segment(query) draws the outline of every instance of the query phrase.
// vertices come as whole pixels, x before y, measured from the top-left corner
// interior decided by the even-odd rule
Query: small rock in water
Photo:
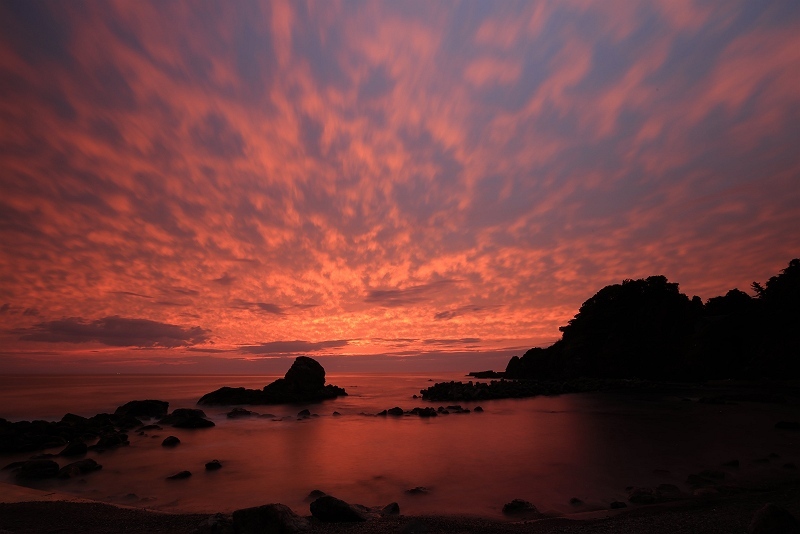
[[[537,508],[530,502],[520,499],[515,499],[510,502],[505,504],[502,510],[503,514],[508,515],[539,514]]]
[[[184,479],[188,478],[192,476],[192,472],[186,470],[177,473],[173,475],[167,477],[167,480],[177,480]]]
[[[337,412],[339,411],[335,411],[331,414],[334,416],[341,416],[341,413]]]
[[[400,515],[400,508],[398,502],[392,502],[381,509],[381,515]]]
[[[420,495],[429,493],[429,489],[425,487],[419,486],[417,487],[406,490],[405,491],[406,494],[413,495]]]
[[[569,503],[574,506],[580,506],[584,504],[582,500],[576,497],[574,497],[570,499]]]
[[[329,495],[325,495],[310,503],[310,510],[313,517],[324,522],[362,522],[368,519],[367,515],[357,507],[346,502]]]
[[[241,407],[236,407],[226,414],[228,418],[233,418],[248,417],[259,416],[256,412],[251,411]]]
[[[480,406],[476,406],[473,411],[476,412],[482,412],[485,410]]]
[[[307,409],[305,409],[298,412],[297,417],[299,418],[303,418],[310,417],[311,415],[310,411]]]
[[[174,447],[181,443],[180,439],[175,436],[169,436],[163,440],[161,445],[164,447]]]
[[[84,459],[66,465],[59,470],[58,478],[67,479],[79,476],[98,470],[102,469],[102,465],[98,464],[94,459]]]
[[[55,462],[51,460],[30,460],[21,464],[15,474],[17,478],[24,479],[35,479],[52,478],[58,475],[59,471],[59,465]]]
[[[222,468],[222,463],[218,460],[215,459],[210,461],[205,464],[205,468],[208,472],[209,471],[217,470]]]
[[[82,441],[76,440],[74,441],[70,441],[66,447],[59,453],[59,456],[69,457],[74,456],[79,456],[87,454],[88,449],[87,445]]]
[[[618,509],[627,508],[627,506],[624,502],[618,501],[614,501],[610,503],[610,508],[613,509]]]

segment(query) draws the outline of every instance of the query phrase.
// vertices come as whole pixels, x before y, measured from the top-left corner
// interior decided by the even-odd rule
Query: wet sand
[[[773,503],[785,508],[796,517],[800,517],[800,485],[792,483],[778,486],[746,489],[732,495],[695,498],[650,506],[634,506],[618,511],[605,511],[528,521],[497,521],[465,516],[397,516],[361,523],[327,524],[311,519],[311,532],[351,534],[476,532],[499,533],[562,533],[566,534],[601,533],[718,533],[747,532],[754,513],[766,503]],[[91,534],[124,532],[135,533],[168,532],[174,534],[205,532],[197,528],[211,516],[207,514],[175,514],[113,505],[74,498],[61,494],[49,493],[3,484],[0,489],[0,531],[19,533],[51,533],[82,532]],[[294,510],[307,517],[308,511]]]

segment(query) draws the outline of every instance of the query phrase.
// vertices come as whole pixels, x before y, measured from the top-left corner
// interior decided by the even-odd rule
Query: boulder
[[[84,455],[87,453],[88,449],[87,445],[82,441],[76,440],[68,443],[66,447],[59,453],[59,456],[67,457],[71,457]]]
[[[309,530],[311,526],[308,520],[295,514],[290,508],[282,504],[269,504],[261,506],[242,509],[233,512],[233,523],[234,531],[238,533],[259,533],[266,532],[280,534],[301,532]]]
[[[368,516],[360,509],[346,502],[329,495],[325,495],[310,503],[310,510],[313,517],[324,522],[362,522],[367,520]]]
[[[101,436],[96,444],[90,447],[92,449],[99,450],[103,450],[111,448],[115,448],[129,445],[128,437],[126,434],[115,432],[108,433]]]
[[[215,426],[214,422],[206,418],[206,414],[200,409],[179,408],[174,410],[171,414],[159,420],[159,424],[167,424],[177,428],[206,428]]]
[[[181,443],[180,439],[175,436],[169,436],[163,440],[161,445],[163,446],[161,447],[174,447]]]
[[[635,504],[654,504],[658,499],[656,492],[651,488],[638,487],[629,492],[628,501]]]
[[[320,490],[316,489],[310,492],[305,498],[305,502],[311,502],[323,496],[328,495],[324,492]]]
[[[218,460],[215,459],[210,461],[205,464],[205,468],[207,471],[211,471],[218,470],[222,468],[222,463]]]
[[[400,407],[395,407],[387,410],[387,414],[393,416],[402,416],[404,412],[403,411]]]
[[[406,494],[411,495],[420,495],[427,494],[429,493],[429,489],[425,487],[420,486],[406,490],[405,491]]]
[[[297,413],[297,418],[306,418],[311,417],[311,414],[309,410],[308,409],[304,409]]]
[[[515,499],[504,505],[502,511],[506,515],[530,515],[539,513],[536,507],[530,502],[520,499]]]
[[[136,417],[142,417],[153,418],[162,417],[167,415],[169,403],[165,401],[155,400],[133,400],[117,408],[114,413],[115,416],[126,415]]]
[[[793,515],[783,508],[771,503],[766,504],[755,513],[748,529],[748,534],[800,534],[800,523]]]
[[[627,508],[627,506],[624,502],[618,501],[614,501],[610,503],[610,508],[613,509],[618,509]]]
[[[572,497],[569,501],[569,503],[573,506],[581,506],[585,503],[582,500],[576,497]]]
[[[184,479],[188,478],[192,476],[191,472],[187,470],[186,470],[179,472],[165,478],[168,480],[177,480]]]
[[[66,465],[59,470],[58,474],[58,478],[66,479],[79,476],[98,470],[102,469],[102,465],[98,464],[94,459],[84,459]]]
[[[386,516],[400,515],[400,508],[398,502],[392,502],[381,509],[380,514]]]
[[[325,370],[316,360],[308,357],[297,357],[284,377],[269,384],[260,390],[224,387],[209,393],[199,399],[198,404],[207,405],[245,404],[247,405],[316,402],[347,395],[345,389],[330,385],[325,385]]]
[[[55,461],[49,460],[30,460],[21,464],[15,473],[16,477],[20,479],[37,479],[52,478],[58,475],[59,471],[59,466]]]
[[[234,526],[231,516],[221,513],[216,513],[201,522],[192,534],[234,534]]]

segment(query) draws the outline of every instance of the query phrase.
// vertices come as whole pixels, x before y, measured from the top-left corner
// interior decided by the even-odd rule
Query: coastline
[[[773,503],[787,510],[796,517],[800,517],[800,485],[793,482],[743,489],[737,493],[630,507],[626,509],[579,513],[565,516],[519,521],[503,521],[471,516],[400,515],[359,523],[325,523],[315,520],[306,511],[294,510],[311,521],[311,532],[329,533],[378,534],[397,532],[407,533],[484,532],[492,533],[579,534],[614,532],[619,533],[714,533],[747,532],[754,514],[767,503]],[[164,512],[87,500],[61,493],[41,491],[0,482],[0,531],[19,533],[62,533],[66,531],[94,534],[117,532],[133,533],[168,532],[172,534],[217,532],[203,527],[215,515]]]

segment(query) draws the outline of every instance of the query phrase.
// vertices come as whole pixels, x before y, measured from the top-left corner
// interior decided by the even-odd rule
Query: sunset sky
[[[661,273],[704,300],[773,276],[800,254],[800,2],[755,0],[380,2],[193,2],[19,1],[0,1],[0,373],[31,372],[284,372],[290,359],[303,353],[319,359],[329,371],[501,370],[510,356],[552,343],[583,301],[605,285]]]

